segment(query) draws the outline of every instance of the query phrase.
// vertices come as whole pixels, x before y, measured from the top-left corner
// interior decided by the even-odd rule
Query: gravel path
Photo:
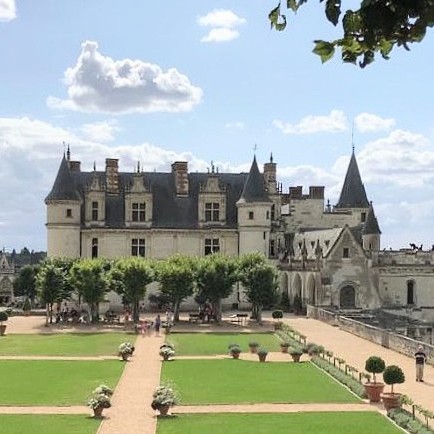
[[[5,356],[0,356],[0,360],[55,360],[76,361],[91,361],[114,360],[120,360],[119,356],[15,356],[3,355]]]
[[[69,414],[84,415],[82,414],[91,415],[92,411],[86,406],[69,406],[61,407],[39,406],[0,406],[0,414],[63,414],[67,415]]]

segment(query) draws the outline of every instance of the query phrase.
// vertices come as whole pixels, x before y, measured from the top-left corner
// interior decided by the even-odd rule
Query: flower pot
[[[234,353],[232,354],[231,354],[234,360],[235,359],[239,359],[240,355],[240,353]]]
[[[162,405],[158,407],[158,411],[159,411],[161,416],[165,416],[167,415],[170,408],[170,405]]]
[[[250,349],[250,353],[255,354],[257,354],[258,348],[257,346],[251,346],[249,347]]]
[[[261,355],[263,354],[259,355],[258,353],[259,361],[261,362],[265,362],[266,360],[267,355]]]
[[[380,402],[381,400],[381,395],[383,392],[385,386],[384,383],[379,382],[377,383],[373,383],[369,382],[364,384],[365,391],[368,398],[371,403]]]
[[[281,346],[281,352],[284,353],[288,353],[288,346]]]
[[[399,393],[382,393],[381,396],[382,401],[385,409],[388,411],[394,408],[400,408],[401,406],[401,394]]]
[[[165,354],[163,356],[162,354],[163,360],[164,361],[168,361],[169,359],[169,355]]]
[[[291,354],[291,355],[293,362],[300,362],[301,355],[299,354]]]
[[[123,361],[128,361],[130,355],[128,354],[121,354],[121,357]]]
[[[0,336],[4,336],[6,328],[6,325],[0,325]]]
[[[100,418],[102,417],[102,413],[104,408],[103,406],[99,406],[93,409],[95,419],[96,418]]]

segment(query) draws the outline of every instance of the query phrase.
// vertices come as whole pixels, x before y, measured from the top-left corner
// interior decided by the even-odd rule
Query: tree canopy
[[[342,0],[320,0],[324,5],[326,19],[333,25],[342,27],[342,37],[332,41],[315,40],[314,53],[320,56],[322,62],[329,60],[335,53],[336,49],[340,49],[342,60],[349,63],[358,64],[362,69],[374,61],[376,53],[380,53],[384,59],[388,59],[392,49],[396,46],[409,50],[409,44],[423,41],[428,27],[434,27],[434,0],[362,0],[358,9],[342,11]],[[295,13],[307,0],[287,0],[282,7],[281,1],[269,14],[271,27],[282,32],[287,26],[288,21],[284,10],[289,10]]]

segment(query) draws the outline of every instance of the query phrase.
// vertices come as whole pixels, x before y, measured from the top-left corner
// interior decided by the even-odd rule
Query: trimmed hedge
[[[434,431],[426,427],[421,421],[417,419],[413,419],[413,417],[411,413],[403,409],[393,409],[388,412],[388,417],[393,420],[396,424],[412,434],[432,434]]]

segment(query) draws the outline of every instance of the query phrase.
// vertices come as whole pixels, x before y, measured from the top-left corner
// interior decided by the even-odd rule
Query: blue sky
[[[46,248],[44,197],[48,194],[56,174],[63,151],[62,141],[70,143],[73,159],[81,160],[83,170],[91,170],[94,160],[101,171],[106,157],[119,158],[121,170],[132,171],[139,159],[145,170],[168,170],[173,160],[188,159],[190,171],[205,171],[212,161],[223,171],[248,170],[256,143],[258,163],[263,164],[272,152],[278,165],[278,177],[285,190],[292,185],[326,185],[326,197],[332,204],[337,202],[351,151],[351,132],[353,124],[356,154],[369,199],[373,201],[382,231],[382,247],[406,247],[411,242],[430,248],[434,241],[431,219],[434,214],[434,116],[432,80],[434,65],[429,49],[434,41],[432,33],[409,51],[394,49],[389,62],[380,59],[364,70],[342,63],[338,56],[324,65],[311,51],[314,39],[332,38],[338,33],[325,20],[322,6],[312,0],[301,8],[296,16],[291,15],[287,31],[280,33],[270,30],[267,14],[276,5],[273,0],[156,2],[99,0],[0,0],[0,233],[0,244],[8,249],[26,247],[37,250]],[[143,76],[157,85],[144,87]]]

